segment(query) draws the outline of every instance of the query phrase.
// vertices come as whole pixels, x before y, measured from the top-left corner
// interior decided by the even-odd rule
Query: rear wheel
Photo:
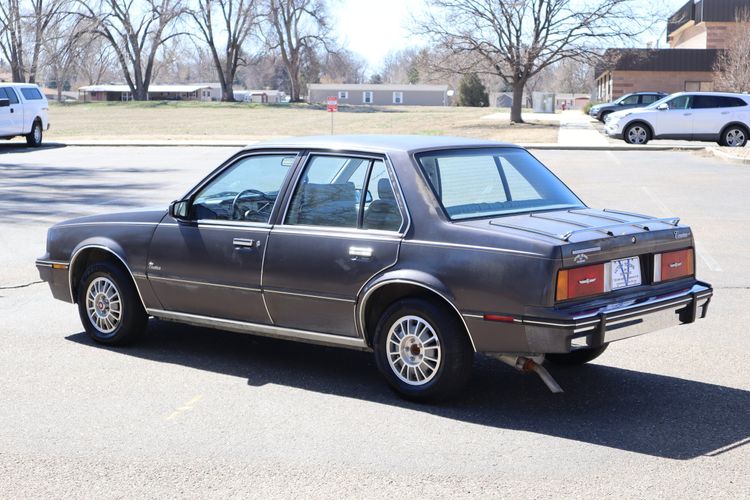
[[[624,139],[628,144],[643,145],[647,144],[651,137],[650,131],[647,126],[641,123],[635,123],[626,127],[623,135]]]
[[[145,330],[148,317],[143,307],[134,284],[130,278],[120,267],[108,262],[102,262],[93,265],[86,269],[78,287],[78,303],[79,313],[83,326],[90,337],[97,342],[110,345],[123,345],[134,342]]]
[[[553,364],[564,365],[579,365],[584,364],[593,360],[600,356],[604,352],[609,344],[605,344],[596,348],[577,349],[569,353],[553,353],[545,355],[545,359]]]
[[[43,136],[42,123],[36,120],[33,125],[30,133],[25,136],[27,144],[33,147],[37,147],[42,144]]]
[[[743,147],[746,145],[748,138],[748,131],[744,127],[738,126],[729,126],[722,134],[720,144],[727,147]]]
[[[473,362],[473,349],[463,326],[454,315],[436,303],[416,298],[408,298],[397,301],[384,312],[376,328],[374,343],[376,362],[380,372],[395,391],[405,398],[420,401],[442,399],[456,394],[468,382]]]

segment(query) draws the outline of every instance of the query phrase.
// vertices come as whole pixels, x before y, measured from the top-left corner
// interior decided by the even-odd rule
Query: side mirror
[[[669,105],[666,103],[662,103],[656,108],[661,111],[667,110],[669,109]]]
[[[169,207],[169,215],[174,218],[178,220],[187,220],[188,216],[189,204],[189,200],[178,200],[171,203]]]
[[[0,107],[9,107],[10,105],[10,100],[7,98],[0,98]]]

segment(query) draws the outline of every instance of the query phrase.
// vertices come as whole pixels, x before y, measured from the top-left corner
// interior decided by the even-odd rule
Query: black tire
[[[37,120],[33,123],[31,132],[25,136],[27,144],[32,147],[37,147],[41,146],[43,138],[43,130],[41,122]]]
[[[454,313],[442,305],[418,298],[405,298],[396,302],[386,309],[377,324],[374,340],[375,357],[378,368],[389,384],[399,395],[407,399],[421,402],[448,398],[455,395],[468,381],[471,374],[474,351],[464,327]],[[390,357],[388,349],[391,331],[396,339],[400,330],[404,335],[400,343],[391,348],[399,353],[408,351],[419,359],[421,355],[424,362],[412,368],[406,366],[405,375],[397,375],[396,368],[401,358],[397,355]],[[410,339],[415,340],[414,332],[404,332],[399,326],[406,317],[415,317],[427,324],[434,334],[432,339],[428,338],[433,334],[425,328],[419,333],[418,352],[406,348]],[[407,382],[400,377],[409,378],[411,371],[418,378],[417,366],[420,371],[424,368],[423,375],[432,367],[431,376],[427,376],[421,381]],[[437,358],[437,363],[430,362],[428,354]],[[393,366],[389,361],[389,357],[394,360]],[[402,371],[405,364],[401,363]],[[422,338],[426,339],[422,345]]]
[[[595,359],[601,355],[607,348],[609,344],[605,344],[596,348],[577,349],[569,353],[550,353],[545,356],[545,360],[557,365],[582,365]]]
[[[89,266],[84,272],[79,284],[77,296],[79,315],[86,332],[96,342],[108,345],[125,345],[134,342],[145,330],[148,318],[136,289],[130,277],[120,266],[107,262],[102,262]],[[119,304],[113,300],[104,304],[99,298],[105,299],[107,295],[107,288],[96,294],[96,284],[91,290],[94,294],[90,305],[87,300],[89,288],[95,280],[99,286],[106,286],[108,281],[114,288],[116,293],[119,297]],[[99,326],[89,315],[88,306],[94,307],[108,316],[101,317]],[[99,314],[92,309],[92,315]],[[118,320],[112,320],[116,316]]]
[[[623,138],[626,143],[636,145],[644,145],[648,143],[651,138],[651,132],[648,126],[640,122],[635,122],[626,127],[623,133]]]
[[[748,130],[744,127],[740,125],[730,125],[722,132],[719,144],[726,147],[744,147],[748,141]]]
[[[605,111],[607,112],[602,112],[599,117],[599,121],[603,123],[607,122],[606,121],[606,117],[612,112],[610,111]]]

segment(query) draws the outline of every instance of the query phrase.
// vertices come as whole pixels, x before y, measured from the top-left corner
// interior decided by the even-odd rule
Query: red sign
[[[337,97],[329,96],[331,97],[327,97],[327,111],[330,112],[337,112],[337,108],[338,102]]]

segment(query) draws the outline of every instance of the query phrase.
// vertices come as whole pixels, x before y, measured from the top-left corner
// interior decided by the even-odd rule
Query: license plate
[[[611,289],[614,290],[641,285],[641,270],[639,257],[631,257],[629,258],[614,260],[611,263]]]

